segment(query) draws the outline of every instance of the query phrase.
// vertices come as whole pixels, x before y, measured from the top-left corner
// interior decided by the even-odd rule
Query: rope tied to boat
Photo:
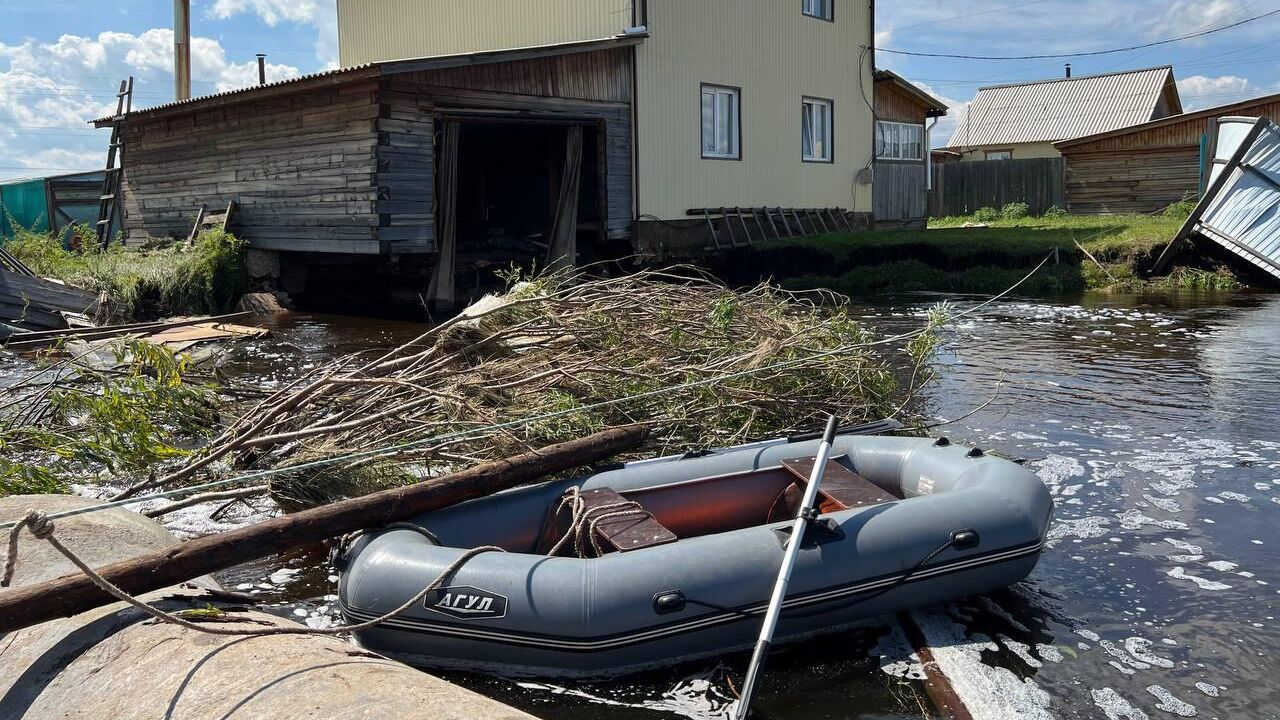
[[[243,628],[221,628],[195,622],[152,606],[133,596],[98,573],[55,537],[54,522],[43,512],[30,510],[10,531],[0,587],[8,587],[15,573],[19,533],[25,527],[34,537],[48,542],[93,582],[101,590],[158,621],[177,625],[186,629],[213,635],[232,636],[302,635],[335,636],[368,629],[401,615],[423,600],[474,557],[491,552],[507,552],[502,548],[495,546],[482,546],[465,551],[420,591],[400,606],[378,617],[358,624],[326,628],[278,626],[257,629]]]
[[[605,552],[600,544],[597,531],[600,524],[606,521],[631,517],[639,519],[649,518],[653,515],[636,501],[628,501],[609,503],[587,508],[579,487],[575,486],[568,489],[556,510],[556,517],[568,506],[571,510],[571,518],[568,530],[548,552],[548,556],[556,556],[571,538],[578,558],[591,557],[586,553],[588,541],[597,558]]]

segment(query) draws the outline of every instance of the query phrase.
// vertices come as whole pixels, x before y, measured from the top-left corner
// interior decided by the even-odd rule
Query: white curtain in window
[[[739,153],[739,99],[737,91],[732,89],[707,87],[702,90],[702,147],[704,156],[735,158]]]

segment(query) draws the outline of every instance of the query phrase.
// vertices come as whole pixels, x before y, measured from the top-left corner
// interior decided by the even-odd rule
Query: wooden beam
[[[506,459],[494,461],[411,486],[388,490],[285,516],[232,531],[191,540],[174,547],[95,569],[103,577],[134,596],[155,591],[239,564],[300,548],[359,529],[374,528],[538,480],[548,475],[587,465],[640,445],[649,431],[637,425],[609,430]],[[117,601],[96,587],[88,577],[78,572],[60,578],[0,592],[0,634],[56,619],[68,617]],[[38,542],[27,535],[23,543]]]

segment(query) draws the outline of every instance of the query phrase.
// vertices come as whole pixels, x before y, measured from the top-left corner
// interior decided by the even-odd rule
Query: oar
[[[755,685],[770,647],[788,587],[790,577],[802,545],[807,524],[817,516],[815,508],[819,485],[830,457],[832,444],[838,429],[838,418],[833,414],[828,421],[803,498],[800,509],[795,520],[759,638],[745,679],[736,713],[737,720],[743,720],[747,717]]]

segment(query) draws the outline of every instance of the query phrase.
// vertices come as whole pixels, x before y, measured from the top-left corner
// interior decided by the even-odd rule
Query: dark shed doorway
[[[438,237],[446,243],[451,221],[456,248],[453,258],[456,302],[485,293],[500,284],[492,271],[515,264],[526,269],[546,268],[559,213],[567,206],[574,217],[566,232],[576,240],[576,263],[591,262],[605,238],[606,201],[601,160],[601,125],[597,122],[575,123],[469,117],[445,120],[441,126],[457,122],[455,187],[448,189],[450,140],[447,130],[437,146],[440,172],[437,197]],[[581,148],[576,183],[566,183],[566,170],[578,155],[567,150],[576,128],[581,128]],[[577,186],[577,203],[561,203],[561,188]]]

